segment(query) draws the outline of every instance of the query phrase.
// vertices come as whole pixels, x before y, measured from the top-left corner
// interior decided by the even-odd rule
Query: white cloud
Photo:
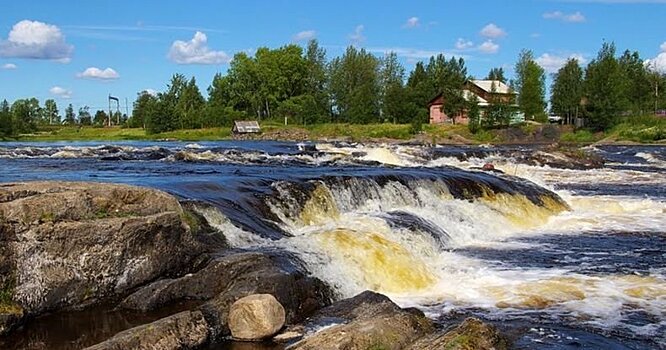
[[[51,94],[64,99],[68,99],[72,97],[72,91],[66,89],[59,86],[53,86],[49,91]]]
[[[230,63],[231,57],[224,52],[211,50],[207,45],[207,37],[204,33],[197,31],[192,39],[186,42],[179,40],[174,41],[168,53],[168,58],[179,64],[219,64]]]
[[[480,45],[479,45],[477,49],[481,52],[487,54],[493,54],[498,52],[500,47],[499,44],[496,43],[489,39],[484,42]]]
[[[653,59],[649,59],[645,61],[645,65],[652,70],[656,71],[663,74],[666,74],[666,41],[660,47],[661,52]]]
[[[586,18],[582,13],[578,11],[573,13],[567,14],[560,11],[555,11],[551,12],[543,13],[543,18],[548,19],[565,21],[566,22],[571,22],[578,23],[585,22]]]
[[[7,63],[2,66],[2,69],[8,70],[12,70],[17,69],[17,65],[16,65],[12,63]]]
[[[77,74],[77,77],[82,78],[90,79],[105,80],[114,80],[119,78],[119,74],[113,69],[109,67],[103,70],[96,67],[89,67],[82,72]]]
[[[507,35],[506,31],[492,22],[481,29],[480,34],[484,37],[492,39],[495,39],[503,37]]]
[[[366,38],[363,34],[364,29],[364,25],[357,25],[353,33],[349,35],[349,38],[353,44],[358,45],[364,42]]]
[[[556,73],[560,68],[564,66],[569,59],[572,58],[576,59],[580,65],[587,63],[587,59],[581,54],[573,54],[566,56],[554,54],[545,53],[535,59],[536,63],[542,67],[546,72],[551,73]]]
[[[313,30],[307,30],[305,31],[301,31],[294,35],[293,40],[293,41],[297,42],[302,41],[307,41],[315,38],[317,33]]]
[[[410,17],[403,26],[405,28],[414,28],[419,26],[420,25],[420,21],[418,17]]]
[[[23,20],[14,25],[8,36],[8,40],[0,40],[0,57],[10,57],[36,59],[44,59],[55,60],[63,63],[67,63],[71,60],[71,56],[73,51],[73,46],[68,44],[60,29],[56,26],[37,21]]]
[[[474,45],[474,43],[472,41],[461,38],[458,38],[455,44],[455,48],[458,50],[464,50],[472,48]]]

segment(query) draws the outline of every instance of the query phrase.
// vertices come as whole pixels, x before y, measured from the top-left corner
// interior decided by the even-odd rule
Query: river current
[[[499,326],[514,337],[516,349],[666,349],[666,146],[599,146],[586,149],[606,160],[603,168],[588,170],[560,169],[534,161],[534,153],[557,158],[536,146],[451,146],[369,145],[338,143],[229,142],[129,142],[21,143],[0,143],[0,181],[56,180],[116,182],[157,188],[196,203],[199,212],[215,227],[222,231],[231,245],[240,249],[281,249],[300,258],[308,272],[331,285],[341,299],[369,289],[384,293],[402,306],[416,306],[442,324],[473,314]],[[77,333],[76,322],[42,328],[45,333]],[[480,171],[484,163],[492,163],[500,172]]]

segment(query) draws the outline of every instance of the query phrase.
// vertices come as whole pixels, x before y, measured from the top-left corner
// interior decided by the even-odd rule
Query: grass
[[[354,141],[364,141],[382,139],[408,140],[416,138],[434,143],[460,142],[485,143],[501,142],[496,130],[482,131],[472,134],[465,125],[434,125],[424,124],[422,132],[417,135],[411,134],[411,124],[378,123],[365,125],[357,124],[333,123],[306,125],[283,125],[280,121],[270,120],[261,122],[264,135],[274,134],[280,138],[293,138],[315,140],[348,138]],[[50,128],[28,135],[22,135],[16,140],[23,141],[102,141],[147,140],[213,141],[232,139],[231,129],[227,127],[179,130],[157,134],[146,134],[145,130],[138,128],[124,128],[65,127],[61,128]],[[568,143],[592,143],[607,137],[609,140],[643,142],[641,143],[657,142],[666,139],[666,118],[647,116],[645,117],[627,117],[606,133],[595,133],[585,130],[571,131],[563,130],[560,141]],[[539,126],[529,124],[520,127],[527,134],[532,133]]]
[[[13,301],[13,292],[15,280],[15,276],[11,275],[5,282],[0,291],[0,314],[21,314],[23,311],[21,307]]]
[[[615,136],[619,140],[625,140],[643,143],[648,143],[666,140],[666,118],[662,117],[648,116],[634,116],[624,118],[621,122],[611,129],[609,134]]]

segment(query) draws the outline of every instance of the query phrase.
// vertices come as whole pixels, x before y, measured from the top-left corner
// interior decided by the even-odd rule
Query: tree
[[[326,51],[320,47],[316,39],[312,39],[308,43],[305,54],[305,59],[307,67],[305,94],[312,96],[314,103],[305,120],[310,124],[328,119],[330,112],[330,105],[327,87],[328,80],[326,66]]]
[[[596,58],[589,63],[585,71],[584,92],[586,103],[585,107],[588,118],[587,126],[595,130],[604,130],[612,126],[618,116],[624,109],[626,105],[625,98],[625,79],[619,63],[615,56],[616,51],[614,43],[604,43]]]
[[[37,121],[41,113],[38,100],[34,97],[29,99],[20,99],[15,101],[11,106],[11,111],[13,123],[13,132],[17,134],[24,133],[29,133],[35,131],[37,128]]]
[[[72,104],[70,104],[66,107],[65,112],[64,122],[68,125],[75,125],[76,123],[76,116]]]
[[[520,53],[518,61],[515,66],[516,78],[514,82],[514,88],[518,95],[518,104],[520,109],[528,118],[540,120],[544,121],[546,104],[545,99],[545,71],[536,62],[532,51],[528,50],[524,50]]]
[[[462,114],[467,107],[467,102],[463,94],[463,89],[468,78],[467,75],[467,70],[465,66],[465,62],[463,58],[456,59],[453,56],[445,65],[442,78],[440,80],[442,96],[445,102],[443,106],[443,111],[455,124],[455,116]]]
[[[14,135],[13,126],[12,114],[11,113],[10,106],[7,100],[3,100],[3,101],[0,105],[0,137],[7,138],[5,137],[10,137]]]
[[[187,128],[199,128],[203,127],[202,114],[205,104],[205,100],[201,94],[194,77],[192,77],[186,85],[182,89],[177,101],[175,109],[180,117],[180,127],[184,129]]]
[[[399,63],[397,54],[390,52],[381,60],[380,77],[380,91],[381,115],[384,121],[391,121],[396,123],[399,117],[404,114],[406,109],[405,105],[407,102],[405,98],[403,83],[405,71],[403,66]]]
[[[56,101],[52,99],[46,99],[44,106],[44,115],[45,123],[48,123],[50,125],[56,124],[60,124],[60,119],[59,112],[57,106]]]
[[[627,49],[620,58],[618,62],[624,77],[625,101],[626,107],[635,114],[643,114],[653,109],[654,96],[653,85],[650,79],[650,74],[638,52],[634,51],[633,53]]]
[[[497,68],[492,68],[489,72],[486,78],[486,80],[490,80],[499,81],[503,83],[507,83],[507,81],[504,74],[504,69],[501,67]]]
[[[378,75],[379,61],[364,49],[359,50],[350,45],[342,56],[333,60],[330,65],[331,84],[330,89],[335,111],[340,121],[365,124],[379,121],[379,82]]]
[[[473,133],[477,133],[481,128],[481,119],[480,110],[478,102],[476,95],[472,95],[471,99],[468,102],[468,113],[467,111],[469,121],[468,122],[468,129]]]
[[[570,58],[565,65],[554,74],[553,79],[553,83],[551,89],[551,108],[552,112],[564,117],[564,123],[568,124],[573,122],[573,118],[578,115],[580,105],[583,95],[583,71],[578,62],[575,58]]]
[[[106,121],[107,121],[108,116],[106,112],[102,110],[97,110],[94,115],[93,120],[93,125],[97,127],[102,127],[104,126]]]
[[[401,123],[411,122],[412,117],[413,119],[420,110],[427,114],[428,112],[427,105],[430,100],[434,98],[437,93],[434,83],[434,79],[430,79],[423,63],[418,61],[408,78],[405,90],[406,99],[408,100],[407,111],[411,111],[402,118],[397,121]]]
[[[92,124],[92,117],[89,111],[90,109],[88,106],[84,106],[79,109],[79,113],[78,117],[80,125],[89,126]]]

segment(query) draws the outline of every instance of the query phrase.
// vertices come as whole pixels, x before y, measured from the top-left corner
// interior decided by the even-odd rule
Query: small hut
[[[257,121],[234,121],[234,124],[232,128],[232,133],[237,135],[244,134],[253,134],[260,133],[261,129]]]

